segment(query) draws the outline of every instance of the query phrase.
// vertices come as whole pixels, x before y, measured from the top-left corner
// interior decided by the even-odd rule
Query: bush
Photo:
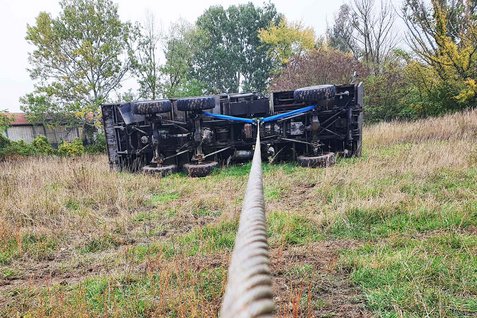
[[[46,137],[42,135],[39,135],[33,140],[32,145],[35,150],[36,155],[37,154],[44,155],[51,155],[55,153],[55,150],[48,141]]]
[[[64,141],[59,145],[58,149],[58,153],[59,155],[68,156],[79,156],[85,153],[85,148],[83,145],[82,141],[80,139],[76,139],[70,142],[66,141]]]
[[[106,143],[106,138],[104,133],[98,133],[93,143],[85,147],[85,152],[91,154],[95,154],[106,153],[106,148],[107,150]]]
[[[18,141],[12,141],[0,134],[0,159],[4,159],[8,157],[21,156],[46,155],[78,156],[85,153],[85,147],[80,139],[76,139],[72,142],[64,141],[59,145],[58,150],[55,150],[48,142],[45,136],[37,136],[31,144],[29,144],[22,140]],[[99,145],[94,145],[94,151],[90,149],[90,153],[98,152],[101,146],[100,142]]]
[[[4,158],[14,156],[30,156],[35,154],[35,148],[30,144],[25,143],[23,140],[17,141],[11,141],[7,139],[9,141],[4,143],[5,146],[1,147],[0,150],[0,158]]]
[[[396,56],[396,60],[384,66],[382,73],[368,76],[365,80],[365,117],[367,122],[374,122],[383,120],[387,121],[395,119],[401,119],[410,120],[432,116],[437,116],[463,110],[473,106],[471,95],[466,94],[464,83],[457,78],[450,80],[443,80],[435,70],[431,67],[405,57]]]
[[[9,145],[11,141],[4,135],[0,132],[0,151]]]
[[[303,56],[297,56],[293,58],[281,72],[272,78],[270,89],[274,91],[291,90],[302,87],[321,84],[345,84],[351,81],[353,73],[357,72],[361,78],[365,78],[369,72],[365,66],[351,55],[331,48],[321,48],[313,51]]]
[[[410,99],[416,94],[412,94],[412,86],[408,84],[408,80],[405,75],[402,65],[390,64],[385,66],[381,74],[371,75],[364,79],[365,99],[365,109],[364,107],[365,117],[367,122],[388,121],[396,119],[413,119],[419,115],[412,109]]]

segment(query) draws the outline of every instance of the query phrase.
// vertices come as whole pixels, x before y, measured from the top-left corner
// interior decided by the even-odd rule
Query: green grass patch
[[[477,182],[474,181],[477,179],[477,169],[476,167],[464,170],[453,170],[449,168],[440,169],[427,177],[425,180],[410,180],[405,184],[402,185],[400,189],[403,192],[413,196],[418,196],[424,193],[434,195],[438,200],[445,201],[450,201],[475,199],[475,193],[477,190]]]
[[[248,176],[251,168],[251,162],[241,164],[236,164],[226,167],[220,169],[216,169],[213,175],[220,177],[241,177]],[[299,168],[293,163],[285,163],[275,164],[263,163],[262,166],[263,174],[267,174],[272,173],[278,171],[282,171],[287,174],[291,174],[295,172]]]
[[[434,194],[439,200],[464,200],[474,198],[477,191],[477,168],[474,167],[463,171],[458,171],[447,169],[443,169],[435,173],[422,185],[421,192]]]
[[[231,165],[228,167],[224,167],[219,169],[215,169],[212,175],[220,178],[227,177],[239,177],[248,176],[251,167],[251,163],[249,162],[250,163],[241,164],[237,164]]]
[[[56,293],[63,301],[53,301],[50,305],[50,313],[60,313],[66,309],[68,313],[73,307],[77,315],[81,309],[82,315],[95,316],[107,316],[113,312],[115,317],[141,317],[160,316],[175,317],[177,308],[184,312],[190,312],[194,311],[200,313],[204,305],[211,306],[210,302],[221,297],[223,292],[222,288],[226,275],[226,269],[221,267],[209,269],[195,270],[186,267],[176,269],[171,272],[159,272],[152,274],[131,274],[116,276],[100,276],[88,278],[79,284],[68,289],[58,286],[49,291],[48,298],[54,298]],[[165,307],[157,308],[158,301],[162,302]],[[162,300],[164,296],[168,300]]]
[[[262,167],[264,175],[265,174],[267,174],[279,171],[283,172],[288,175],[293,173],[299,169],[299,167],[295,164],[297,163],[281,163],[275,164],[263,163]]]
[[[132,248],[129,249],[127,253],[130,256],[137,261],[140,262],[144,261],[147,257],[152,257],[156,256],[159,252],[165,252],[165,250],[163,251],[163,247],[165,246],[160,244],[156,244],[152,243],[154,244],[141,244],[137,245]]]
[[[296,265],[288,269],[287,268],[286,275],[289,276],[295,279],[306,280],[312,277],[316,271],[313,266],[313,265],[304,263],[306,264],[304,264]]]
[[[403,204],[393,207],[382,208],[376,209],[354,208],[346,212],[344,217],[337,220],[330,228],[327,232],[332,235],[339,238],[374,239],[400,233],[409,233],[422,232],[440,229],[448,229],[465,228],[469,226],[477,225],[477,203],[473,208],[466,205],[462,206],[453,204],[444,204],[436,210],[432,210],[424,207],[418,208],[418,210],[410,209]]]
[[[275,186],[266,186],[264,190],[264,197],[266,201],[271,201],[278,200],[281,198],[282,194],[283,191],[281,187]]]
[[[154,206],[155,206],[172,202],[180,198],[179,194],[175,192],[164,192],[166,193],[153,194],[149,200],[149,205]]]
[[[145,317],[153,305],[152,299],[149,297],[156,286],[157,276],[124,275],[120,277],[95,277],[87,279],[74,288],[73,292],[69,294],[68,300],[72,305],[80,307],[86,307],[88,312],[102,315],[111,312],[121,313],[121,317]]]
[[[201,295],[204,299],[208,301],[212,301],[221,297],[223,292],[222,287],[227,274],[225,268],[219,267],[218,268],[208,269],[202,271],[198,273],[197,285],[193,287],[195,287],[195,292]]]
[[[168,208],[164,210],[163,209],[159,209],[142,211],[137,213],[133,216],[132,221],[136,223],[146,223],[155,221],[166,218],[169,219],[175,217],[177,214],[177,210],[174,208]]]
[[[384,245],[370,244],[356,250],[343,252],[341,259],[343,267],[351,272],[352,281],[361,286],[366,295],[369,307],[381,317],[473,317],[477,315],[477,239],[476,235],[445,233],[422,239],[410,239],[402,237],[390,241]]]
[[[202,207],[200,207],[192,212],[192,215],[196,217],[215,217],[220,216],[221,212],[220,210],[213,210]]]
[[[16,269],[7,267],[1,270],[1,277],[4,279],[13,279],[19,276],[19,272]]]
[[[14,257],[18,256],[19,252],[18,245],[17,241],[14,239],[9,239],[1,242],[0,243],[0,265],[6,265],[10,263]]]
[[[12,260],[26,254],[29,257],[37,261],[49,259],[55,252],[58,245],[58,241],[56,238],[42,234],[36,234],[29,233],[22,235],[21,240],[14,238],[7,239],[0,242],[0,265],[6,265],[10,264]]]
[[[135,222],[137,223],[150,222],[156,220],[160,218],[160,213],[156,211],[152,211],[148,210],[150,211],[143,211],[136,213],[132,219],[134,223]]]
[[[25,234],[23,237],[23,241],[22,243],[23,249],[28,255],[34,259],[39,260],[45,260],[51,257],[54,252],[58,246],[58,242],[57,239],[51,236],[44,235],[30,234]]]
[[[174,253],[183,255],[192,256],[199,254],[204,255],[226,250],[231,250],[233,247],[236,233],[238,226],[238,222],[223,222],[221,223],[208,225],[194,230],[187,234],[180,237],[176,240],[171,242]]]
[[[129,250],[129,253],[138,261],[142,261],[148,257],[156,257],[160,252],[167,260],[176,256],[189,256],[213,254],[222,251],[233,249],[238,222],[229,222],[231,221],[212,224],[202,227],[194,229],[190,232],[177,237],[173,237],[164,242],[158,242],[146,245],[139,245]]]
[[[78,249],[80,253],[86,254],[87,253],[94,253],[106,250],[117,247],[121,245],[121,243],[114,235],[108,234],[107,235],[101,236],[90,240],[85,244]]]
[[[294,214],[283,212],[274,212],[268,215],[268,232],[270,239],[270,245],[277,245],[285,244],[294,245],[301,245],[312,242],[317,241],[322,239],[318,226],[305,217]]]
[[[74,198],[68,198],[67,202],[65,203],[65,207],[69,210],[74,211],[78,211],[80,208],[80,202]]]

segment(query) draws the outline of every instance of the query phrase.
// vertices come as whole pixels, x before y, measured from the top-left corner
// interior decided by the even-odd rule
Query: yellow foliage
[[[459,94],[455,97],[456,100],[460,102],[466,102],[472,100],[477,94],[477,84],[476,80],[468,78],[465,82],[465,88],[461,90]]]
[[[289,23],[284,18],[280,20],[278,25],[271,23],[268,28],[259,30],[259,37],[262,42],[271,46],[269,53],[271,57],[279,62],[283,65],[287,64],[292,56],[305,53],[315,47],[315,35],[314,30],[310,27],[303,27],[299,22]]]
[[[461,23],[464,27],[449,30],[449,26],[452,22],[449,17],[449,8],[443,5],[441,0],[432,0],[433,16],[435,23],[433,33],[433,39],[435,42],[435,49],[421,52],[421,53],[428,62],[428,65],[414,61],[409,64],[407,68],[407,76],[415,85],[421,93],[424,92],[430,93],[433,88],[438,86],[445,87],[446,92],[449,92],[449,96],[451,103],[455,102],[462,103],[470,103],[477,95],[477,21],[472,18],[465,9],[459,18],[466,21]]]
[[[438,47],[438,51],[436,55],[430,57],[431,61],[440,67],[438,69],[439,76],[445,80],[451,80],[458,79],[461,85],[470,78],[475,77],[476,66],[477,60],[475,56],[476,48],[477,27],[475,23],[471,23],[458,34],[458,40],[450,36],[447,27],[448,23],[446,10],[439,2],[434,0],[433,3],[435,12],[436,26],[436,32],[435,39]]]

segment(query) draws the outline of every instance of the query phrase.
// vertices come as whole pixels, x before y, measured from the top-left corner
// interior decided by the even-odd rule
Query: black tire
[[[333,85],[319,85],[313,86],[308,87],[300,88],[294,91],[294,100],[298,102],[311,102],[311,103],[323,100],[334,98],[336,94],[336,87]]]
[[[184,164],[183,168],[188,175],[188,176],[193,177],[204,177],[210,174],[213,170],[215,168],[218,166],[218,162],[214,161],[210,162],[206,162],[194,164]]]
[[[165,113],[171,111],[172,107],[171,101],[166,99],[164,100],[145,101],[135,102],[133,105],[133,111],[134,113],[143,115],[150,114]]]
[[[328,167],[335,164],[336,162],[336,157],[335,153],[331,152],[330,152],[317,156],[298,156],[297,159],[297,163],[302,167],[309,167],[313,168],[320,167]]]
[[[175,165],[160,165],[158,166],[144,166],[142,169],[143,172],[147,174],[153,174],[158,175],[162,177],[164,177],[173,173],[177,171],[177,166]]]
[[[204,96],[204,97],[182,98],[177,100],[177,109],[181,111],[196,111],[200,110],[213,109],[215,106],[215,100],[214,96]]]

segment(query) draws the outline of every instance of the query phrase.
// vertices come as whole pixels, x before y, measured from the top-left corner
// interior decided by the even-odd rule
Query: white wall
[[[48,128],[44,129],[43,126],[38,126],[26,125],[24,126],[12,126],[7,129],[6,135],[10,140],[15,141],[23,140],[28,143],[32,142],[36,136],[41,135],[45,135],[45,132],[48,140],[51,144],[57,145],[63,140],[71,141],[75,139],[80,137],[80,128],[73,128],[59,127],[53,130]]]

